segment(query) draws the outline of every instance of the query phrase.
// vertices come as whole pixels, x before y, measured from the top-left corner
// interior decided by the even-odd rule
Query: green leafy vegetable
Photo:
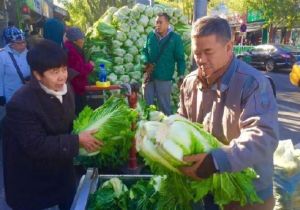
[[[201,153],[208,153],[222,146],[222,145],[215,137],[203,130],[202,126],[197,123],[193,123],[178,115],[172,115],[168,117],[155,117],[156,121],[140,121],[136,135],[137,144],[136,145],[139,152],[145,159],[146,162],[154,173],[160,175],[167,175],[167,179],[162,186],[161,191],[161,196],[165,198],[160,200],[158,209],[168,210],[169,209],[191,209],[191,203],[200,201],[208,193],[213,194],[215,203],[221,207],[234,201],[240,202],[242,206],[248,203],[256,203],[261,201],[256,192],[252,182],[257,177],[253,169],[246,169],[240,172],[230,173],[217,173],[207,179],[199,181],[194,181],[182,175],[178,168],[189,164],[182,160],[185,155],[189,155]]]
[[[102,150],[92,153],[88,153],[84,148],[80,148],[80,156],[82,156],[78,159],[84,162],[88,162],[84,156],[96,156],[90,159],[92,164],[95,164],[94,167],[99,166],[105,167],[106,165],[111,167],[120,165],[124,163],[128,160],[129,151],[132,144],[132,140],[134,135],[134,131],[132,131],[132,125],[137,119],[137,112],[129,107],[123,98],[110,97],[104,104],[95,110],[93,110],[89,107],[85,107],[83,111],[79,114],[78,118],[74,122],[73,133],[77,134],[83,131],[92,130],[96,129],[97,131],[94,135],[95,138],[104,142],[104,146],[100,149]]]
[[[103,184],[94,194],[90,196],[90,198],[88,202],[88,210],[127,210],[127,200],[128,202],[127,193],[128,189],[126,185],[124,185],[120,179],[116,178],[113,178],[109,180],[103,183]]]

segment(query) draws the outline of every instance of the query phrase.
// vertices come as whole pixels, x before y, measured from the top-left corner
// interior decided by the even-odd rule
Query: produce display
[[[180,9],[176,9],[159,5],[153,7],[140,4],[136,4],[132,9],[125,6],[118,9],[114,7],[109,8],[104,15],[89,28],[86,34],[87,38],[85,46],[85,50],[88,58],[94,61],[96,69],[91,75],[89,79],[91,84],[96,84],[98,67],[100,63],[105,63],[108,74],[107,78],[112,84],[131,83],[137,82],[141,83],[144,65],[142,55],[142,51],[149,32],[154,30],[156,15],[161,12],[166,12],[171,18],[170,22],[173,29],[180,34],[184,42],[186,62],[188,68],[190,65],[190,39],[191,25],[188,24],[188,19]],[[177,78],[176,73],[174,76],[173,97],[173,105],[177,105],[179,91],[176,84]]]
[[[275,173],[274,180],[274,191],[276,203],[274,210],[293,210],[300,209],[300,149],[298,144],[298,148],[295,148],[291,140],[285,140],[283,141],[279,141],[279,144],[274,154],[274,164],[275,168],[274,173]]]
[[[158,205],[159,195],[159,191],[161,183],[164,178],[160,176],[154,176],[149,180],[137,180],[132,185],[123,183],[119,178],[113,178],[103,183],[95,193],[91,195],[88,204],[88,210],[153,210],[157,209]]]
[[[138,128],[136,134],[136,148],[140,155],[143,156],[146,162],[150,167],[153,173],[159,175],[167,175],[166,179],[162,184],[160,192],[161,200],[161,209],[168,210],[180,209],[185,210],[191,209],[191,203],[199,201],[208,193],[214,195],[214,202],[221,207],[231,202],[236,201],[243,205],[248,202],[253,203],[262,202],[256,194],[254,186],[252,182],[257,176],[253,169],[248,168],[240,172],[228,173],[217,173],[209,178],[198,181],[192,180],[182,175],[179,168],[190,164],[184,161],[182,156],[208,152],[223,145],[210,134],[204,131],[201,125],[197,123],[193,123],[178,115],[172,115],[168,117],[162,117],[161,112],[154,112],[150,117],[150,121],[139,121]]]
[[[138,116],[137,112],[129,107],[124,98],[111,97],[101,106],[94,110],[87,106],[82,111],[74,122],[73,129],[73,133],[77,134],[83,131],[92,130],[98,130],[94,135],[94,137],[104,142],[105,146],[99,151],[92,153],[88,153],[84,148],[80,148],[78,160],[84,165],[92,167],[103,167],[107,166],[112,167],[119,166],[127,162],[129,155],[129,151],[131,147],[134,133],[131,128],[133,122],[136,122]]]
[[[253,183],[257,176],[254,170],[249,168],[240,172],[228,173],[217,173],[206,179],[198,181],[189,178],[181,173],[180,167],[190,165],[183,160],[183,156],[201,153],[207,153],[222,146],[220,142],[204,130],[200,124],[191,122],[177,115],[165,116],[152,107],[138,106],[137,111],[130,109],[124,100],[112,96],[104,105],[95,110],[86,107],[74,122],[74,134],[85,130],[98,129],[95,137],[106,144],[100,152],[90,153],[81,148],[79,160],[82,164],[93,167],[106,166],[110,167],[119,166],[127,161],[132,138],[135,134],[136,142],[136,148],[139,154],[150,168],[152,173],[161,178],[138,181],[135,185],[126,186],[121,180],[114,178],[104,183],[99,188],[89,199],[88,209],[144,210],[148,209],[163,210],[191,210],[194,203],[200,202],[205,195],[212,194],[216,204],[222,208],[227,204],[235,201],[241,204],[262,202],[256,193]],[[119,8],[111,7],[106,12],[87,32],[87,37],[85,49],[88,58],[94,61],[96,69],[89,79],[93,85],[97,80],[98,65],[104,63],[108,74],[107,79],[113,84],[132,83],[136,82],[141,83],[144,66],[142,52],[147,36],[154,28],[156,15],[161,12],[166,12],[171,18],[171,25],[182,37],[184,42],[187,66],[190,66],[190,35],[191,27],[181,10],[158,5],[153,7],[137,4],[133,8],[123,7]],[[174,77],[173,100],[173,107],[177,104],[179,91],[176,82],[176,73]],[[137,130],[132,132],[131,125],[138,120],[138,113],[140,113]]]

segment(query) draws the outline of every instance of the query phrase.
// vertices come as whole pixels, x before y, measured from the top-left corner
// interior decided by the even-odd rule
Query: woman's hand
[[[93,67],[94,69],[95,65],[93,61],[89,61],[89,62]]]
[[[92,136],[98,131],[96,130],[91,130],[89,131],[85,131],[80,133],[79,136],[79,142],[81,146],[85,148],[88,152],[94,152],[98,150],[103,146],[103,142],[99,140]]]

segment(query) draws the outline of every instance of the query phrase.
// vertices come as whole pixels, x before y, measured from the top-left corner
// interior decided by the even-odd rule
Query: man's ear
[[[33,74],[35,78],[39,81],[42,79],[42,75],[38,72],[34,70],[33,69]]]
[[[233,52],[233,41],[231,40],[227,42],[226,47],[226,51],[229,52]]]

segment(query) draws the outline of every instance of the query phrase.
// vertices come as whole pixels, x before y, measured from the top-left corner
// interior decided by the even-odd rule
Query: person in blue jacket
[[[9,43],[0,51],[0,106],[4,106],[10,99],[17,89],[18,90],[23,84],[23,79],[27,80],[30,76],[30,69],[26,59],[27,52],[26,45],[25,37],[23,32],[15,27],[11,27],[7,32],[7,39]],[[19,68],[20,72],[19,74],[17,68]],[[16,62],[14,64],[13,58]]]
[[[45,21],[43,28],[43,37],[46,39],[51,40],[58,44],[58,45],[63,46],[63,38],[65,31],[65,27],[63,22],[55,18],[50,18]]]

